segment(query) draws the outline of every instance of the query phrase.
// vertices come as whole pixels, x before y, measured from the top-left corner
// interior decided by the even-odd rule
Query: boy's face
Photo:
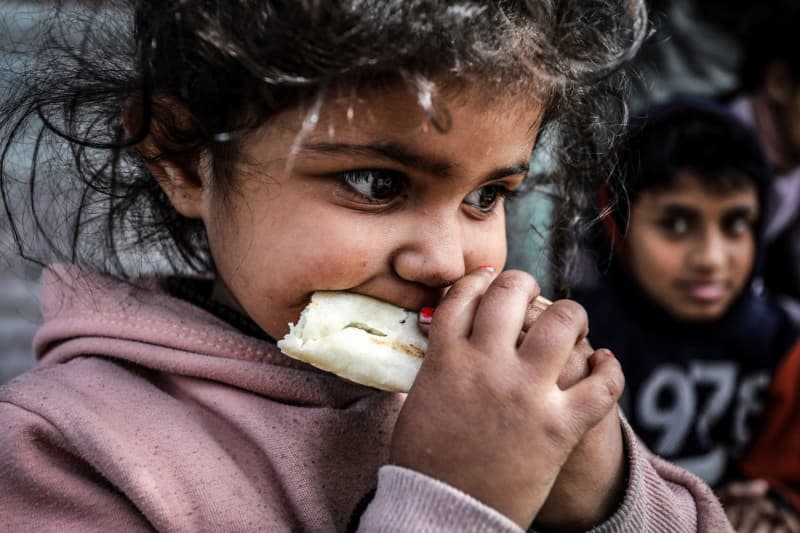
[[[373,93],[329,95],[319,110],[315,127],[301,134],[308,109],[292,109],[276,116],[245,143],[240,175],[227,197],[205,185],[194,208],[204,222],[217,269],[231,296],[245,312],[273,337],[280,338],[288,331],[287,323],[296,321],[315,290],[343,290],[369,295],[412,310],[437,304],[446,287],[470,271],[487,264],[500,271],[507,259],[503,191],[516,189],[525,177],[541,111],[531,98],[498,97],[488,104],[484,95],[464,91],[444,100],[453,127],[446,133],[438,132],[405,85]]]
[[[755,185],[749,184],[741,188],[719,193],[706,190],[692,171],[681,171],[671,187],[643,191],[636,201],[631,212],[629,232],[626,240],[629,264],[634,276],[650,297],[676,318],[691,321],[710,321],[720,317],[744,288],[753,266],[756,252],[755,226],[759,216],[759,205]]]

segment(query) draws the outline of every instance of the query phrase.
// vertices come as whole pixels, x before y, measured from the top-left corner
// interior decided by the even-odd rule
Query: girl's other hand
[[[624,384],[617,360],[598,351],[589,358],[589,373],[576,372],[565,386],[559,378],[576,353],[586,361],[587,318],[581,306],[571,301],[554,302],[532,325],[527,318],[529,305],[540,291],[533,277],[520,271],[506,271],[497,276],[489,269],[479,269],[455,283],[438,307],[431,323],[427,356],[395,426],[390,460],[395,464],[410,468],[441,480],[469,494],[527,528],[547,500],[549,508],[565,503],[561,497],[575,492],[561,489],[548,499],[555,484],[565,488],[574,486],[575,475],[595,498],[620,482],[622,458],[621,436],[615,406]],[[567,505],[562,512],[567,523],[588,519],[582,516],[572,520],[575,509]],[[529,324],[529,330],[519,344],[520,331]],[[610,480],[606,463],[615,465]]]
[[[797,514],[772,496],[767,481],[760,479],[732,482],[717,491],[721,502],[732,525],[738,533],[800,533],[800,520]]]

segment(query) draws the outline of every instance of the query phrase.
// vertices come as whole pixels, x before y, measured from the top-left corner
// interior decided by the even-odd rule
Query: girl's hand
[[[562,469],[545,503],[536,518],[537,528],[547,531],[586,531],[608,519],[617,509],[623,498],[627,474],[619,416],[615,405],[598,424],[587,432],[575,448]],[[610,356],[598,350],[588,359],[591,367],[598,364],[597,359]]]
[[[591,356],[589,374],[563,390],[558,384],[560,375],[587,333],[587,319],[582,307],[571,301],[554,302],[534,323],[518,345],[519,335],[525,325],[529,303],[539,294],[538,285],[530,275],[517,271],[506,271],[495,277],[491,270],[479,269],[455,283],[437,309],[431,325],[427,355],[401,413],[394,432],[390,460],[394,463],[437,478],[477,498],[527,529],[548,497],[566,462],[572,470],[572,454],[579,442],[587,439],[596,455],[617,454],[616,461],[621,461],[622,449],[605,451],[597,447],[620,436],[614,407],[623,387],[622,373],[615,359],[598,352]],[[591,480],[595,487],[609,484],[599,479],[593,468],[593,453],[578,456],[584,482]],[[606,423],[599,439],[586,434],[604,418],[617,424]],[[607,473],[602,467],[600,477]]]
[[[769,485],[765,480],[755,479],[746,481],[732,482],[717,490],[720,500],[732,525],[737,532],[744,533],[800,533],[800,519],[792,510],[776,501],[770,496]]]

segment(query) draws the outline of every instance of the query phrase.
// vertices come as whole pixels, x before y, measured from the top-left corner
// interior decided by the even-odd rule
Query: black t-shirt
[[[737,476],[735,459],[751,440],[758,429],[765,406],[769,384],[777,365],[797,338],[798,334],[781,308],[766,296],[756,294],[750,287],[721,319],[709,324],[692,324],[675,320],[644,295],[636,284],[617,268],[613,268],[594,290],[576,292],[573,297],[587,309],[590,322],[590,340],[594,348],[610,348],[620,361],[626,378],[626,389],[620,404],[637,434],[652,451],[692,471],[713,485]]]

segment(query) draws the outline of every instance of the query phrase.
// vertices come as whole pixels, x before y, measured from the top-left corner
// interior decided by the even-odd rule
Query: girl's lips
[[[727,291],[727,285],[723,282],[682,282],[681,286],[688,296],[696,300],[706,302],[714,302],[724,297]]]

